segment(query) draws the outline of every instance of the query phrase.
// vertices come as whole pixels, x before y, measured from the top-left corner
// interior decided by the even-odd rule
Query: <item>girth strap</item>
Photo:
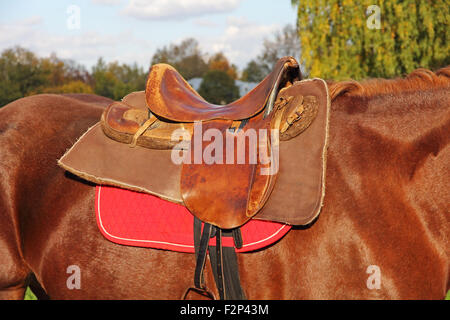
[[[201,233],[201,237],[198,246],[195,243],[196,259],[196,266],[194,276],[194,286],[199,289],[205,289],[204,279],[203,270],[204,272],[204,267],[206,260],[209,240],[211,235],[212,227],[214,227],[210,224],[205,224],[202,232]],[[194,231],[194,238],[195,236],[195,230]],[[198,230],[198,228],[193,227]],[[200,227],[201,229],[201,222]]]
[[[245,295],[241,286],[236,252],[234,247],[222,247],[222,237],[233,237],[236,248],[242,246],[242,239],[239,229],[227,230],[226,231],[207,223],[203,224],[203,232],[202,229],[202,223],[198,218],[194,218],[194,242],[196,257],[196,266],[194,276],[194,287],[187,290],[192,289],[202,294],[205,294],[213,298],[214,296],[206,287],[204,283],[204,270],[207,254],[209,250],[210,260],[216,284],[219,294],[221,300],[240,300],[245,299]],[[209,246],[209,239],[216,237],[216,246]]]
[[[222,230],[219,228],[214,227],[216,230],[216,247],[212,246],[209,246],[210,259],[215,279],[216,284],[218,288],[223,287],[223,292],[219,292],[220,298],[224,300],[242,300],[247,299],[245,295],[240,282],[239,268],[238,266],[237,255],[235,249],[237,247],[242,247],[242,241],[240,229],[238,228],[230,230]],[[233,237],[234,241],[235,247],[229,247],[222,247],[222,237]]]

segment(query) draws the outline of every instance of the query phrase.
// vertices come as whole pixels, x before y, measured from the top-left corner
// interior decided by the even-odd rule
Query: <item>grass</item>
[[[28,287],[25,293],[24,301],[25,300],[37,300],[36,296],[33,293],[29,287]]]

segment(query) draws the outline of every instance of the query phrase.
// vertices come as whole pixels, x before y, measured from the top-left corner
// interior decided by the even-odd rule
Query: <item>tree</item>
[[[229,76],[226,72],[218,70],[211,70],[206,73],[201,84],[198,92],[204,99],[211,103],[218,104],[224,104],[229,103],[239,98],[239,90],[235,83],[234,79]]]
[[[67,83],[60,86],[54,87],[44,88],[42,92],[45,93],[53,93],[57,94],[64,93],[86,93],[90,94],[94,93],[92,88],[87,84],[79,80],[75,80]]]
[[[370,0],[364,0],[356,4],[350,1],[336,0],[321,2],[310,0],[292,0],[292,4],[297,6],[298,14],[297,26],[302,49],[301,63],[305,65],[311,77],[320,77],[337,79],[350,78],[359,79],[369,77],[390,77],[410,72],[418,67],[433,68],[445,66],[450,63],[449,46],[449,35],[450,7],[447,1],[396,0],[378,2],[376,6],[371,6],[375,3]]]
[[[138,67],[136,63],[132,65],[122,64],[115,62],[107,64],[100,58],[90,74],[84,67],[71,60],[61,60],[54,53],[48,57],[40,58],[30,51],[19,46],[2,51],[0,58],[0,107],[12,101],[28,95],[43,93],[95,93],[118,100],[132,91],[144,90],[147,75],[142,68]]]
[[[42,67],[42,62],[35,54],[30,51],[20,47],[14,47],[16,48],[7,49],[3,51],[0,57],[0,107],[14,100],[27,95],[33,92],[33,90],[40,89],[46,86],[48,82],[49,71]]]
[[[292,25],[288,24],[281,31],[277,31],[270,37],[264,39],[262,52],[255,58],[248,63],[242,74],[241,79],[245,81],[259,82],[272,71],[275,64],[281,57],[288,56],[292,56],[298,60],[300,57],[300,44],[297,31]]]
[[[263,48],[261,53],[257,58],[262,67],[265,68],[267,74],[271,71],[276,62],[282,57],[287,56],[292,56],[298,60],[300,57],[300,43],[297,30],[292,25],[288,24],[280,31],[276,31],[273,35],[273,38],[268,38],[264,39]]]
[[[243,71],[241,78],[242,81],[253,82],[258,82],[262,81],[267,74],[267,71],[264,65],[261,64],[254,60],[251,60]]]
[[[152,58],[151,63],[152,65],[158,63],[166,63],[171,65],[187,80],[197,77],[202,77],[208,69],[208,67],[199,48],[198,41],[192,38],[189,38],[182,41],[180,45],[170,44],[169,47],[164,46],[162,49],[158,49]]]
[[[237,66],[234,65],[229,63],[228,59],[226,57],[222,52],[218,52],[209,58],[208,63],[208,69],[211,70],[215,70],[222,71],[228,74],[232,79],[236,80],[237,78]]]
[[[106,64],[101,57],[93,68],[92,75],[94,82],[94,89],[95,93],[115,100],[119,100],[129,93],[134,91],[145,90],[146,73],[135,64],[131,66],[124,64],[121,65],[117,62],[113,62]]]

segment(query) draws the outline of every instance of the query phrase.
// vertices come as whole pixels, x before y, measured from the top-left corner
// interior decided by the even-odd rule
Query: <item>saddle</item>
[[[211,104],[205,101],[174,68],[166,64],[158,64],[151,67],[146,86],[146,91],[132,93],[123,98],[122,102],[117,102],[108,107],[102,118],[102,127],[106,135],[117,141],[154,149],[171,149],[180,142],[172,137],[172,133],[176,130],[186,130],[185,142],[193,135],[193,123],[197,121],[208,122],[214,122],[210,127],[219,126],[219,120],[230,128],[237,128],[257,119],[263,109],[265,109],[264,117],[268,116],[272,110],[278,89],[300,79],[300,71],[297,63],[293,58],[287,57],[278,61],[273,70],[262,82],[246,95],[234,102],[223,106]],[[285,133],[290,126],[289,132],[298,134],[302,130],[298,124],[305,124],[313,119],[313,117],[306,118],[306,112],[303,116],[302,121],[295,123],[299,118],[296,107],[284,112],[285,117],[281,131],[281,139],[285,138]]]
[[[287,103],[293,97],[286,94],[279,94],[280,90],[289,86],[300,79],[299,65],[292,57],[286,57],[278,61],[273,70],[261,83],[245,96],[235,102],[222,106],[207,103],[181,76],[175,69],[165,64],[157,64],[151,68],[145,90],[145,104],[139,101],[138,94],[124,98],[122,102],[113,104],[104,112],[101,123],[104,133],[113,140],[152,149],[168,149],[175,148],[189,150],[191,154],[183,159],[180,182],[180,190],[184,205],[198,218],[203,221],[225,229],[235,228],[243,224],[256,214],[266,202],[273,188],[277,172],[261,174],[268,165],[255,161],[265,155],[272,167],[278,168],[278,155],[274,156],[274,150],[278,148],[278,135],[285,140],[293,138],[309,126],[317,113],[317,102],[313,96]],[[221,145],[212,151],[228,156],[226,160],[211,156],[211,163],[196,160],[196,149],[202,156],[212,145],[204,143],[202,133],[209,131],[214,135],[215,141],[221,140]],[[238,161],[239,148],[227,150],[228,145],[223,142],[229,140],[246,146],[240,150],[249,161]],[[173,137],[175,132],[181,130],[182,143]],[[246,143],[246,138],[251,135],[256,138],[252,143]],[[276,129],[276,137],[269,136]],[[196,127],[201,126],[202,131]]]
[[[226,105],[210,105],[190,86],[174,68],[165,64],[157,64],[150,69],[145,91],[131,93],[119,101],[112,103],[104,112],[99,122],[87,131],[58,162],[61,167],[89,181],[152,194],[166,200],[182,204],[205,226],[202,230],[197,224],[196,241],[199,246],[197,265],[203,267],[208,240],[211,235],[229,231],[233,233],[250,219],[270,220],[295,225],[305,225],[314,220],[319,213],[324,198],[327,138],[330,100],[326,83],[320,79],[302,80],[298,64],[293,57],[284,57],[279,60],[270,74],[248,94],[236,101]],[[201,286],[201,274],[196,271],[196,288]],[[221,257],[222,252],[217,251],[215,257]]]

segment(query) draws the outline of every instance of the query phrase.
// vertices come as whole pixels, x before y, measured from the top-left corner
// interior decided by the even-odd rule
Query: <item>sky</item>
[[[172,43],[178,44],[184,39],[191,37],[198,39],[202,52],[210,54],[222,51],[232,63],[243,69],[247,63],[261,53],[264,38],[271,38],[276,31],[280,30],[287,24],[296,25],[296,11],[290,0],[63,0],[0,0],[0,51],[18,45],[31,50],[41,57],[49,56],[53,51],[59,58],[72,59],[90,68],[102,56],[107,62],[136,63],[145,68],[149,67],[151,58],[157,49]]]

